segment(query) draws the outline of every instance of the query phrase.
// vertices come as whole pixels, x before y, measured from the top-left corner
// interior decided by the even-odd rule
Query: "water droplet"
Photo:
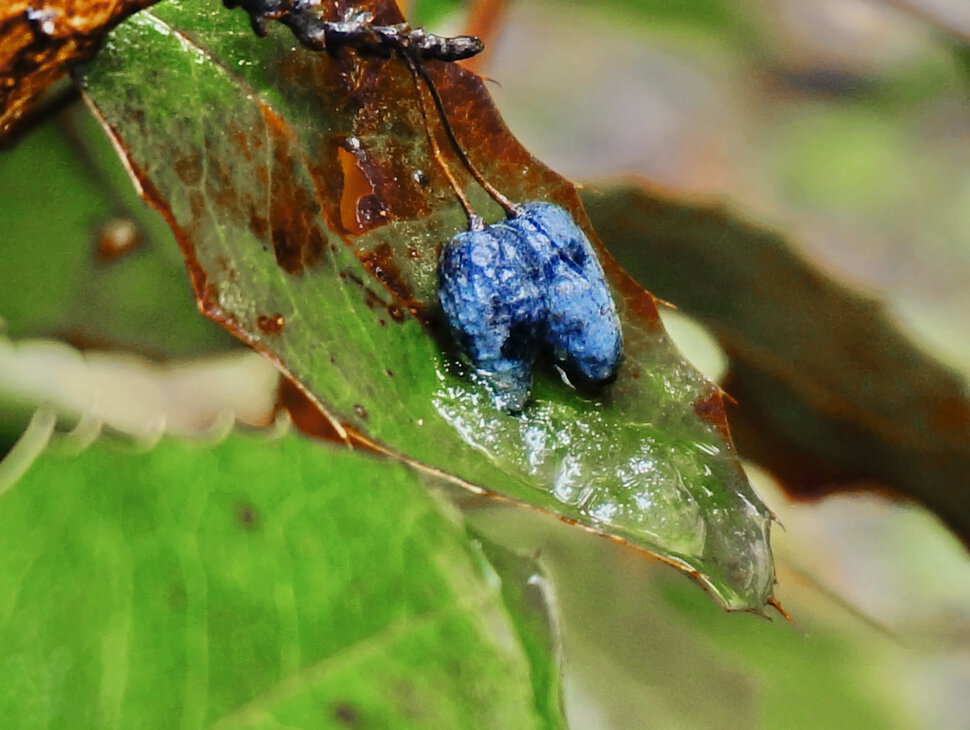
[[[270,316],[262,315],[257,318],[257,326],[264,334],[279,334],[284,329],[285,323],[285,319],[280,313]]]

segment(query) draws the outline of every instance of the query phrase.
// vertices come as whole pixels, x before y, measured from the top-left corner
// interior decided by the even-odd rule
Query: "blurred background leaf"
[[[598,233],[623,266],[659,297],[674,301],[712,331],[729,357],[730,369],[723,386],[739,402],[729,410],[736,440],[743,456],[760,462],[804,497],[875,481],[930,507],[965,540],[970,540],[970,513],[966,477],[970,470],[970,405],[964,380],[943,367],[901,335],[877,303],[841,287],[809,266],[777,235],[733,218],[721,207],[676,201],[641,186],[631,185],[587,191],[584,200]]]
[[[235,341],[198,314],[173,235],[163,219],[139,197],[104,133],[84,109],[75,106],[22,140],[13,150],[0,154],[0,214],[4,221],[3,277],[6,284],[0,288],[0,313],[10,337],[57,337],[81,346],[137,352],[160,359],[179,358],[211,353],[235,346]]]

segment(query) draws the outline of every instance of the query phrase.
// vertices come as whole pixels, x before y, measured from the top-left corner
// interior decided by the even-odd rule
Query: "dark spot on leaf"
[[[143,240],[135,222],[127,218],[112,218],[102,225],[97,234],[95,253],[96,259],[103,263],[109,263],[121,258],[137,249]]]
[[[257,318],[257,325],[262,332],[266,334],[279,334],[283,329],[285,325],[285,319],[280,313],[270,316],[262,315]]]
[[[240,152],[247,161],[251,161],[253,157],[252,147],[249,143],[251,136],[246,134],[240,129],[235,129],[230,133],[230,137],[235,147],[236,151]],[[260,143],[257,139],[255,146],[259,146]]]
[[[342,702],[335,705],[333,709],[333,715],[334,719],[343,724],[349,726],[356,725],[360,716],[358,710],[351,704],[346,702]]]
[[[350,270],[345,270],[340,273],[340,278],[345,280],[349,280],[358,286],[364,289],[364,282],[357,274]]]
[[[269,208],[271,240],[278,265],[288,273],[296,275],[317,264],[322,257],[327,241],[320,227],[323,222],[318,220],[320,205],[304,183],[299,147],[291,129],[272,110],[264,106],[262,110],[273,148],[273,170],[269,180],[270,198]]]
[[[385,373],[389,378],[393,378],[394,377],[394,373],[391,369],[387,369],[386,368]]]
[[[192,218],[195,220],[200,220],[205,211],[205,199],[202,193],[198,190],[191,190],[189,197],[189,201]]]
[[[389,315],[395,322],[400,323],[404,321],[405,317],[404,311],[399,307],[395,305],[389,305],[387,309]]]
[[[248,532],[257,529],[259,521],[259,515],[254,505],[250,502],[244,500],[237,503],[235,510],[235,519],[239,523],[243,530]]]
[[[369,308],[374,309],[378,307],[384,308],[385,303],[378,293],[368,287],[364,287],[365,298],[365,302]]]
[[[369,272],[379,280],[399,301],[408,302],[413,299],[412,290],[402,275],[400,270],[394,261],[394,253],[390,244],[385,242],[376,247],[360,259]]]
[[[181,182],[188,187],[194,187],[198,185],[202,178],[203,172],[201,160],[199,155],[193,155],[185,157],[181,157],[173,163],[174,169]]]
[[[357,416],[362,419],[367,420],[368,414],[366,410],[363,406],[359,404],[354,404],[354,410]]]
[[[255,211],[251,211],[249,225],[250,230],[259,238],[265,238],[268,230],[268,223],[266,219],[258,215]]]
[[[694,403],[694,411],[696,415],[712,424],[726,440],[730,440],[727,418],[722,395],[720,389],[712,384],[707,395]]]

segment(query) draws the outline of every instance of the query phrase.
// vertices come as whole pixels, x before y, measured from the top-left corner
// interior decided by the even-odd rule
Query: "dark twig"
[[[266,35],[268,21],[275,20],[288,26],[303,46],[315,50],[336,53],[345,48],[352,48],[362,55],[389,57],[395,52],[406,52],[418,61],[437,60],[452,62],[470,58],[484,50],[484,45],[478,38],[471,36],[445,37],[426,32],[423,28],[413,28],[405,23],[390,25],[375,25],[373,13],[350,9],[340,21],[329,21],[322,18],[319,11],[321,0],[224,0],[224,5],[230,9],[240,7],[249,14],[253,30],[260,36]]]

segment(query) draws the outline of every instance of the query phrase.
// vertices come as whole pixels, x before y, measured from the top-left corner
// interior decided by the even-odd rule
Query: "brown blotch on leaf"
[[[350,424],[342,424],[348,439],[343,438],[331,421],[305,394],[301,389],[285,377],[281,381],[277,401],[277,409],[288,412],[294,426],[303,433],[311,437],[342,445],[352,445],[353,448],[373,453],[386,453],[374,442],[360,433]]]
[[[319,263],[323,256],[327,241],[320,228],[321,223],[318,219],[320,207],[299,167],[300,161],[299,145],[288,125],[267,107],[263,105],[262,110],[273,149],[273,161],[274,169],[270,179],[269,227],[271,244],[279,266],[289,274],[297,275]]]
[[[253,210],[250,214],[249,227],[253,234],[259,238],[266,238],[268,231],[268,221],[263,217],[259,215]]]
[[[730,442],[730,433],[722,393],[718,386],[710,384],[707,394],[693,404],[695,414],[699,417],[713,425],[724,439]]]
[[[173,162],[173,168],[180,181],[185,185],[189,187],[195,187],[201,182],[203,175],[203,170],[200,154],[195,154],[189,156],[181,157]]]
[[[378,293],[369,287],[364,287],[365,299],[366,304],[370,309],[381,308],[385,307],[385,303]]]
[[[301,390],[286,378],[282,378],[280,384],[277,400],[277,409],[288,412],[293,424],[303,433],[322,440],[343,444],[344,440],[332,423]]]
[[[403,310],[399,307],[395,305],[389,305],[387,308],[388,313],[392,320],[398,323],[402,323],[405,320],[406,316]]]
[[[283,331],[285,324],[285,319],[282,314],[277,313],[273,315],[260,315],[257,319],[257,325],[261,332],[267,334],[278,335]]]
[[[405,302],[411,301],[413,297],[411,288],[405,280],[394,260],[394,253],[390,244],[385,242],[376,247],[360,258],[367,270],[376,278],[399,300]]]
[[[364,420],[368,419],[368,413],[364,406],[360,404],[354,404],[354,410],[355,414],[360,418]]]

